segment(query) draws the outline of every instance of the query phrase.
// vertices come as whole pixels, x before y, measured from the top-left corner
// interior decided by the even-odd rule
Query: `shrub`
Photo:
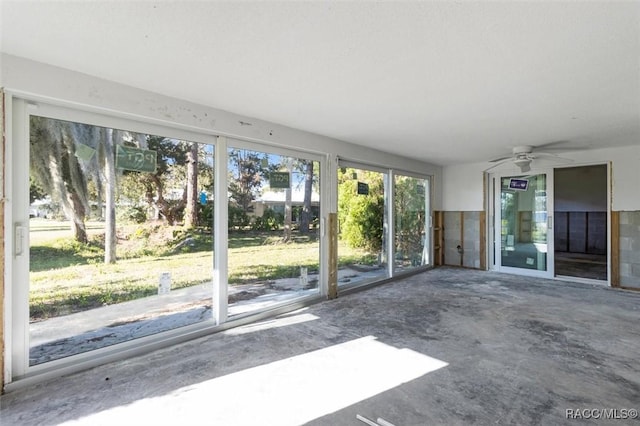
[[[252,229],[258,231],[271,231],[280,229],[284,224],[284,215],[269,208],[270,209],[266,209],[261,217],[256,217],[252,224]]]
[[[229,204],[228,211],[228,225],[229,229],[234,229],[232,228],[240,229],[244,228],[250,224],[250,220],[247,214],[239,207]]]
[[[144,207],[138,206],[128,206],[130,207],[118,208],[116,216],[117,222],[124,223],[129,223],[140,224],[146,222],[147,219],[146,210]]]
[[[350,178],[354,170],[347,169],[340,172],[339,197],[339,220],[341,237],[351,248],[363,248],[372,252],[380,251],[382,247],[382,241],[384,221],[384,185],[381,173],[360,171],[358,177],[369,184],[369,193],[365,195],[357,194],[357,180]]]

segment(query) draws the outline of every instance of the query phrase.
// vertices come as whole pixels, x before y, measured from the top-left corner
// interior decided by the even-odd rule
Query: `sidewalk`
[[[177,328],[207,320],[213,318],[212,305],[212,285],[209,283],[172,291],[162,295],[157,295],[36,322],[30,324],[30,364],[33,365]],[[229,316],[262,309],[285,301],[317,293],[317,287],[310,287],[319,280],[317,274],[309,274],[306,285],[298,278],[289,278],[252,284],[229,286]],[[344,268],[338,272],[339,284],[361,282],[380,275],[380,268],[366,271]]]

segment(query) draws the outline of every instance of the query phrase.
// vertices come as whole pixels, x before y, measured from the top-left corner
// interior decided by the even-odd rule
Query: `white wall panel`
[[[69,106],[76,106],[80,109],[97,112],[212,134],[226,136],[319,153],[332,153],[347,159],[435,177],[434,205],[437,209],[441,203],[441,167],[404,157],[371,149],[350,143],[268,122],[146,91],[72,71],[1,53],[0,64],[4,87],[9,91],[25,98]]]
[[[563,153],[562,156],[573,160],[564,164],[557,163],[557,166],[579,166],[612,162],[612,176],[613,180],[612,203],[613,210],[626,211],[633,211],[640,210],[640,141],[633,146],[577,151],[569,153]],[[483,210],[483,183],[482,176],[483,170],[490,166],[490,162],[476,163],[447,166],[443,167],[443,183],[442,187],[443,211],[472,211]],[[501,172],[507,172],[515,174],[521,174],[517,168],[506,164],[494,170]],[[553,163],[545,162],[544,167],[553,167]]]
[[[484,163],[474,163],[472,164],[466,164],[447,166],[443,168],[443,210],[448,211],[479,211],[483,210],[483,170],[488,166]]]

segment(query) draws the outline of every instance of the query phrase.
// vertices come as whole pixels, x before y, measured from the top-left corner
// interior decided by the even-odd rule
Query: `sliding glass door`
[[[339,221],[338,274],[338,286],[365,284],[431,266],[430,181],[428,177],[414,176],[393,170],[363,165],[346,161],[340,161],[338,173],[338,217]]]
[[[338,170],[338,286],[359,285],[381,280],[390,276],[388,249],[387,245],[388,239],[389,220],[388,207],[389,175],[387,171],[368,169],[362,166],[347,167],[348,163]]]
[[[25,113],[14,121],[15,139],[29,142],[12,145],[12,200],[10,245],[12,282],[12,299],[13,337],[12,344],[13,374],[19,375],[65,362],[71,356],[98,351],[180,328],[213,322],[213,214],[214,138],[198,134],[75,112],[45,105],[30,108],[18,101]]]
[[[320,190],[321,168],[320,158],[297,152],[267,150],[262,146],[231,140],[227,150],[228,190],[228,288],[228,312],[230,317],[266,309],[304,297],[317,296],[320,291],[321,252],[320,247],[320,223],[321,213]]]
[[[495,241],[496,245],[495,258],[495,264],[501,271],[546,277],[553,277],[553,234],[552,199],[550,192],[553,186],[551,174],[545,173],[510,176],[500,176],[495,179]]]
[[[394,181],[394,272],[399,273],[411,270],[431,264],[430,249],[430,234],[431,230],[429,226],[430,206],[429,190],[430,186],[429,179],[421,178],[399,174],[394,174]]]

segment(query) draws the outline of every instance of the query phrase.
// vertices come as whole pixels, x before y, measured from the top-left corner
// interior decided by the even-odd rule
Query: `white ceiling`
[[[566,141],[555,146],[592,147],[640,144],[640,2],[327,2],[185,2],[153,1],[17,2],[4,0],[1,4],[2,51],[209,106],[444,165],[484,160],[510,152],[511,146]]]

